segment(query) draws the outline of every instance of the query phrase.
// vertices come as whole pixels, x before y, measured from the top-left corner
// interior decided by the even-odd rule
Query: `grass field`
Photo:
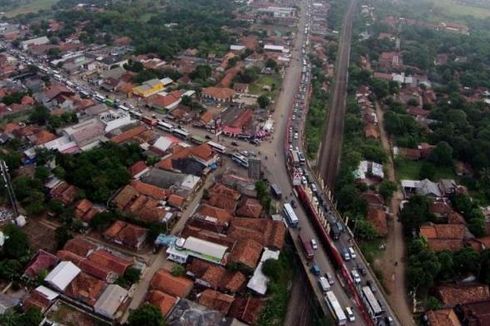
[[[54,4],[58,2],[58,0],[33,0],[29,3],[23,4],[18,7],[11,10],[9,10],[5,11],[5,16],[9,17],[13,17],[22,14],[37,12],[44,9],[49,9]]]
[[[466,5],[461,4],[454,0],[431,0],[437,7],[444,16],[452,17],[471,16],[478,18],[485,18],[490,17],[490,8],[483,8]]]
[[[419,179],[421,169],[423,165],[423,161],[412,161],[408,160],[398,159],[396,162],[396,172],[398,180],[407,179]],[[449,167],[437,167],[433,179],[435,181],[444,178],[450,178],[455,179],[456,177],[454,171]]]
[[[272,94],[266,94],[268,95],[272,95],[273,98],[281,86],[282,80],[281,81],[281,76],[278,74],[274,74],[270,75],[260,75],[259,79],[257,79],[254,83],[250,84],[249,89],[250,94],[260,95],[268,92],[261,89],[265,86],[270,86],[273,90],[272,89]]]

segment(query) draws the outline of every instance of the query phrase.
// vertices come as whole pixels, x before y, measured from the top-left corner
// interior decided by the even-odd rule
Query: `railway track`
[[[335,78],[333,95],[327,121],[327,126],[321,146],[318,161],[318,173],[323,182],[324,186],[327,186],[330,190],[334,188],[336,177],[339,167],[342,145],[346,104],[346,96],[348,77],[348,71],[350,56],[352,33],[352,25],[356,4],[356,0],[351,0],[344,19],[341,34],[339,40],[339,50],[337,60],[337,66]]]

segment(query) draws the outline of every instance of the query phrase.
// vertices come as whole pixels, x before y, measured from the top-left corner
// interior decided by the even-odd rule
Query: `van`
[[[348,248],[351,258],[354,259],[356,258],[356,254],[353,248],[354,247],[350,247]]]
[[[349,321],[350,322],[354,322],[355,320],[355,316],[351,307],[346,307],[345,310],[345,312]]]
[[[310,240],[313,250],[317,250],[318,249],[318,245],[315,239],[311,239],[311,242]]]
[[[361,282],[361,278],[357,270],[356,269],[352,269],[351,272],[351,274],[356,284],[360,284]]]
[[[332,285],[336,282],[335,281],[332,275],[328,272],[325,273],[325,278],[327,279],[329,284]]]
[[[328,281],[325,277],[321,276],[318,281],[320,288],[323,292],[328,292],[326,291],[330,290],[330,285]]]

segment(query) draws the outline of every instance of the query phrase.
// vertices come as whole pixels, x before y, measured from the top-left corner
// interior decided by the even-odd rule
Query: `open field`
[[[410,179],[415,180],[419,179],[421,168],[422,170],[423,162],[421,161],[412,161],[408,160],[398,159],[395,164],[396,168],[397,179],[399,180],[406,179]],[[454,172],[451,168],[447,167],[448,168],[442,167],[437,167],[436,171],[432,180],[436,181],[443,178],[448,178],[455,179],[456,177]]]
[[[49,9],[52,5],[58,2],[58,0],[33,0],[29,3],[23,4],[13,9],[5,11],[5,16],[9,17],[13,17],[22,14],[37,12],[41,10]]]
[[[261,74],[259,78],[249,86],[249,91],[251,94],[260,95],[265,93],[268,95],[272,95],[273,98],[281,86],[282,80],[279,74],[276,73],[271,75],[265,75]],[[272,88],[272,92],[270,93],[262,89],[264,86],[268,86]]]
[[[440,11],[442,15],[450,17],[472,16],[478,18],[485,18],[490,17],[490,8],[486,8],[478,7],[460,3],[454,0],[431,0],[437,7]]]

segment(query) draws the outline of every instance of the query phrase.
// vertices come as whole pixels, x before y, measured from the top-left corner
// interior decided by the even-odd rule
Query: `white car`
[[[317,250],[318,249],[318,245],[315,239],[311,239],[311,242],[310,240],[313,250]]]
[[[355,316],[351,307],[346,307],[345,310],[347,317],[349,321],[350,322],[354,322],[355,320]]]
[[[294,134],[294,139],[297,140],[299,136],[297,132]]]
[[[302,176],[301,181],[302,184],[305,185],[307,184],[307,180],[305,176]]]
[[[354,247],[350,247],[348,248],[351,258],[354,259],[356,258],[356,254],[353,248]]]
[[[360,284],[361,282],[361,278],[357,270],[356,269],[352,269],[351,272],[351,274],[355,282],[355,283]]]

